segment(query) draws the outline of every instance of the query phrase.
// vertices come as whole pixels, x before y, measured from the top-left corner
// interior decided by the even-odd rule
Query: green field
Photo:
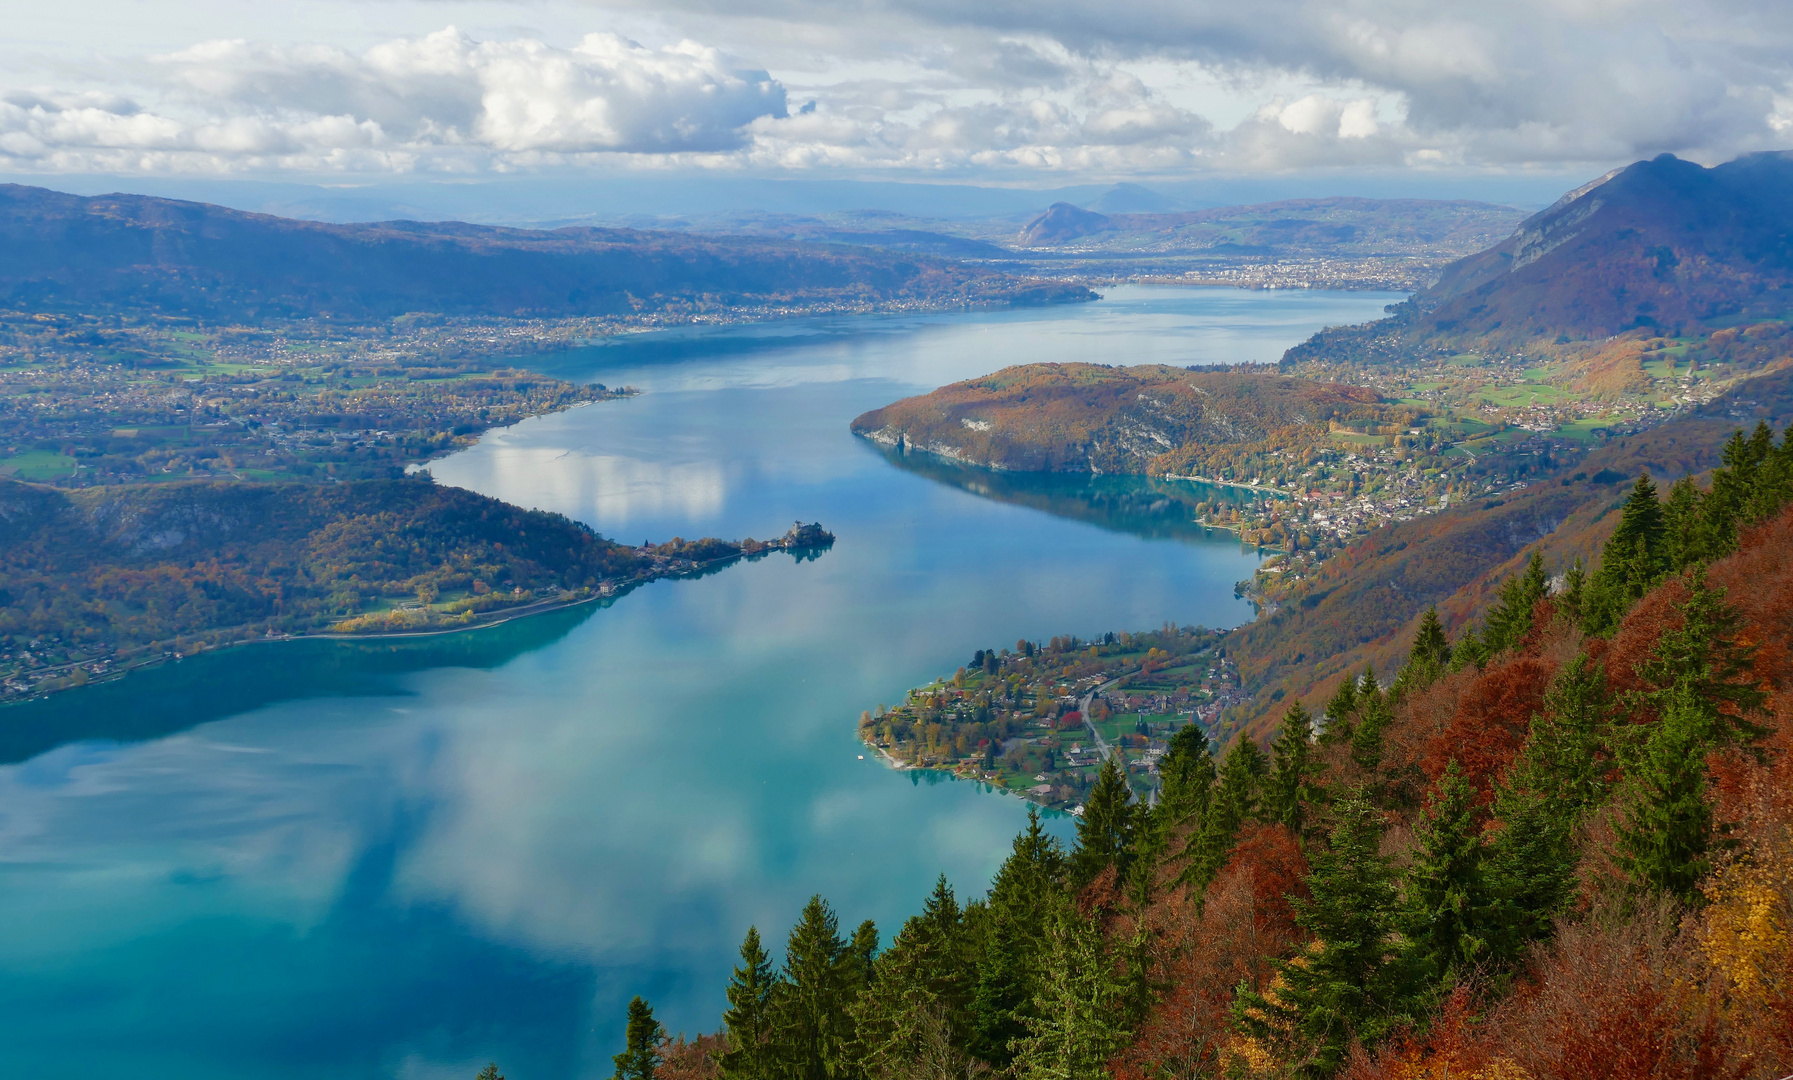
[[[27,481],[48,481],[72,475],[76,470],[76,459],[55,451],[33,451],[0,459],[0,476],[8,476]]]
[[[1492,404],[1505,407],[1521,407],[1539,404],[1552,404],[1571,396],[1558,388],[1538,383],[1526,383],[1513,386],[1499,387],[1483,390],[1480,395],[1481,399]]]

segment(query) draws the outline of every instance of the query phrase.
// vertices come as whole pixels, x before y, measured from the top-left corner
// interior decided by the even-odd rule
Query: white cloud
[[[0,103],[0,153],[26,166],[195,169],[286,168],[345,169],[488,168],[576,155],[714,153],[740,149],[755,118],[785,116],[785,88],[763,71],[742,70],[713,48],[686,41],[652,50],[611,34],[592,33],[569,50],[526,39],[482,43],[452,28],[420,37],[390,41],[358,54],[328,46],[270,47],[237,40],[211,41],[132,65],[138,94],[17,91]]]
[[[438,30],[346,49],[320,24],[313,44],[215,40],[150,57],[63,66],[43,89],[16,86],[0,106],[0,166],[14,170],[134,169],[478,172],[593,165],[897,172],[997,177],[1354,167],[1594,169],[1667,150],[1709,161],[1793,142],[1793,6],[1762,0],[1435,0],[1261,0],[1148,0],[1107,8],[1069,0],[871,0],[850,6],[803,0],[599,0],[597,9],[549,0],[518,6],[463,0],[457,11],[499,28],[526,12],[558,22],[558,32]],[[582,34],[594,12],[600,26],[625,26],[650,47],[607,33]],[[428,4],[391,18],[431,18]],[[216,0],[241,15],[248,0]]]

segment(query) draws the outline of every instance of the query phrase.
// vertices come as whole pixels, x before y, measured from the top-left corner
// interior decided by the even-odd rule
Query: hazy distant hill
[[[869,412],[852,421],[853,430],[878,442],[931,452],[969,463],[1016,470],[1125,473],[1157,473],[1211,465],[1217,455],[1230,457],[1263,443],[1288,444],[1302,427],[1325,433],[1328,421],[1375,410],[1380,398],[1373,390],[1257,373],[1222,370],[1193,370],[1157,365],[1117,367],[1089,364],[1032,364],[1007,368],[987,376],[955,384]]]
[[[1415,298],[1422,316],[1419,329],[1513,343],[1544,337],[1599,338],[1641,327],[1668,331],[1748,318],[1781,317],[1793,310],[1793,159],[1784,153],[1753,154],[1709,169],[1666,155],[1631,165],[1570,194],[1550,208],[1530,218],[1502,243],[1447,267],[1437,284]]]
[[[1456,254],[1481,250],[1507,236],[1524,215],[1512,208],[1464,200],[1329,198],[1296,200],[1172,213],[1100,213],[1064,203],[1056,204],[1022,228],[1017,243],[1034,248],[1076,243],[1109,251],[1205,252],[1220,255],[1260,255],[1347,254],[1351,255]]]
[[[381,318],[411,312],[516,316],[564,316],[620,313],[676,307],[830,302],[1037,303],[1091,298],[1081,287],[1031,281],[906,252],[739,237],[707,237],[620,229],[574,228],[540,231],[449,223],[391,222],[351,225],[297,221],[203,204],[129,195],[84,198],[33,187],[0,185],[0,305],[20,310],[149,311],[230,320],[294,317]]]

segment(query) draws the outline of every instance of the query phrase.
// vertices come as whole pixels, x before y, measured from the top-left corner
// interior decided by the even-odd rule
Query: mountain
[[[1027,224],[1017,242],[1026,247],[1049,247],[1080,240],[1079,247],[1130,253],[1200,253],[1218,256],[1263,255],[1454,256],[1480,251],[1506,237],[1524,215],[1513,208],[1465,200],[1373,199],[1350,197],[1293,200],[1179,212],[1123,212],[1104,197],[1087,210],[1060,202]]]
[[[1049,303],[1093,298],[1079,286],[1031,281],[926,256],[865,247],[598,228],[528,230],[454,223],[389,222],[345,225],[291,220],[204,204],[130,195],[82,197],[16,184],[0,186],[0,306],[30,311],[145,312],[251,322],[271,318],[379,319],[411,312],[465,315],[556,317],[654,311],[673,307],[819,303]]]
[[[922,450],[969,463],[1025,471],[1160,473],[1197,466],[1190,453],[1209,459],[1218,451],[1293,440],[1299,428],[1326,432],[1328,421],[1375,411],[1380,398],[1373,390],[1258,373],[1213,369],[1190,370],[1158,365],[1115,367],[1091,364],[1031,364],[1007,368],[985,377],[961,382],[863,414],[852,422],[853,431],[885,445]]]
[[[1679,335],[1690,329],[1786,315],[1793,307],[1793,154],[1760,152],[1709,169],[1665,154],[1614,172],[1572,192],[1548,209],[1527,219],[1504,242],[1446,267],[1437,284],[1415,297],[1419,331],[1512,345],[1542,338],[1599,339],[1641,327]]]
[[[1068,203],[1053,203],[1046,211],[1028,223],[1019,234],[1018,241],[1022,246],[1034,247],[1060,244],[1089,234],[1106,230],[1112,227],[1112,220],[1103,214],[1085,210]]]

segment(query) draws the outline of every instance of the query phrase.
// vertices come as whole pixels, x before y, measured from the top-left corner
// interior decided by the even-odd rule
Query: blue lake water
[[[0,974],[0,1043],[14,1072],[34,1077],[463,1077],[495,1058],[513,1080],[609,1076],[627,998],[643,993],[672,1030],[714,1029],[735,947],[751,922],[777,942],[811,892],[826,895],[849,925],[871,917],[889,933],[944,871],[964,895],[980,893],[1026,815],[1024,804],[963,782],[891,771],[859,755],[854,718],[985,649],[1048,636],[1183,623],[1231,626],[1250,616],[1232,590],[1259,556],[1187,522],[1192,487],[1121,479],[990,477],[922,462],[895,462],[846,430],[860,411],[1015,362],[1184,363],[1273,358],[1320,326],[1375,318],[1391,295],[1121,288],[1097,304],[1034,311],[804,322],[643,335],[530,362],[556,374],[642,388],[643,395],[524,422],[431,467],[438,480],[570,515],[621,539],[781,534],[796,519],[821,521],[839,536],[832,550],[802,563],[782,553],[690,580],[656,582],[608,603],[443,639],[346,644],[302,641],[215,653],[0,715]]]

